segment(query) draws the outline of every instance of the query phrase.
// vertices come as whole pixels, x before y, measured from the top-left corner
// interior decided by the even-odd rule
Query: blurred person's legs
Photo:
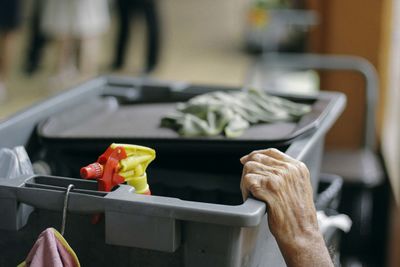
[[[4,81],[8,75],[11,62],[13,54],[14,42],[15,32],[11,31],[6,31],[8,32],[0,32],[0,80]]]
[[[156,4],[156,1],[150,0],[144,2],[143,8],[146,23],[147,33],[147,51],[145,67],[144,72],[148,73],[154,70],[158,61],[159,55],[160,41],[160,37],[158,12]]]
[[[74,81],[72,78],[79,74],[76,64],[80,64],[79,69],[84,75],[95,74],[97,67],[97,60],[100,43],[99,37],[108,30],[110,20],[107,0],[71,0],[67,1],[61,0],[47,0],[44,6],[41,27],[44,33],[56,41],[58,50],[57,57],[58,60],[56,69],[58,73],[51,79],[58,83],[52,85],[56,86],[59,82],[62,86]],[[79,58],[76,57],[79,50]]]
[[[80,71],[85,77],[89,77],[97,74],[99,61],[98,60],[98,56],[100,52],[100,38],[96,36],[92,36],[94,37],[89,37],[85,38],[80,41],[80,45],[79,66]]]
[[[55,45],[55,55],[54,53],[55,64],[53,68],[52,67],[53,72],[49,79],[49,83],[48,85],[50,90],[57,90],[64,86],[64,83],[68,81],[71,77],[72,69],[75,63],[74,52],[74,42],[72,34],[72,25],[71,21],[73,20],[73,1],[51,0],[44,0],[43,3],[41,15],[39,19],[40,32],[47,38],[49,38],[54,41]]]
[[[11,60],[13,55],[12,50],[13,46],[14,32],[18,27],[20,23],[20,0],[0,0],[0,102],[6,98],[6,88],[5,84],[9,70]]]
[[[55,72],[51,78],[50,77],[50,82],[55,83],[52,85],[57,85],[58,83],[62,83],[66,82],[70,79],[77,74],[76,64],[75,60],[74,51],[75,51],[74,46],[74,40],[69,36],[63,36],[65,37],[60,37],[55,40],[56,44],[57,53],[56,54],[56,63]]]
[[[5,47],[5,40],[7,39],[6,34],[2,33],[0,33],[0,102],[4,101],[6,97],[5,76],[6,78],[6,63],[7,59],[6,58],[6,54],[4,53]]]
[[[74,29],[74,35],[79,42],[79,71],[85,78],[96,75],[99,67],[99,58],[101,54],[102,36],[109,28],[110,20],[109,9],[107,0],[84,0],[86,1],[79,0],[75,7],[81,11],[76,14],[77,19]]]
[[[0,32],[0,101],[6,100],[5,99],[7,94],[6,90],[6,86],[5,84],[9,75],[8,74],[10,70],[10,67],[13,54],[14,38],[15,33],[12,31],[8,31],[6,32]]]
[[[115,57],[112,66],[113,69],[119,69],[123,67],[125,60],[126,50],[130,37],[130,20],[137,15],[142,15],[146,26],[146,43],[147,45],[146,50],[145,65],[143,68],[143,73],[148,73],[155,69],[159,56],[159,47],[160,37],[158,12],[156,4],[156,1],[150,0],[117,0],[117,11],[119,18],[119,26],[118,30],[117,43],[115,47]]]
[[[131,7],[130,0],[116,0],[116,6],[118,15],[119,23],[117,32],[118,32],[117,38],[117,42],[115,47],[114,58],[112,68],[116,70],[122,68],[124,64],[125,54],[127,44],[129,40],[129,34],[130,36],[129,27],[131,11]]]
[[[25,61],[24,69],[27,74],[33,74],[37,69],[41,59],[44,46],[46,42],[46,37],[42,32],[40,27],[42,12],[43,4],[43,0],[35,0],[34,3],[32,18],[32,22],[29,26],[29,37],[28,44],[27,53]]]

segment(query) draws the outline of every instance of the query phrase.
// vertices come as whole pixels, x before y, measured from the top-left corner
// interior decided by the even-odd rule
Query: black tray
[[[312,108],[311,112],[302,117],[298,122],[286,122],[266,123],[254,125],[247,129],[242,136],[235,138],[227,138],[223,136],[207,137],[181,137],[174,130],[160,127],[161,117],[175,110],[176,102],[170,102],[164,97],[160,97],[159,102],[153,96],[151,102],[141,101],[126,102],[118,101],[114,98],[100,96],[82,106],[51,117],[39,125],[38,132],[43,141],[61,145],[71,145],[71,143],[87,143],[94,142],[98,143],[125,142],[154,146],[165,144],[169,146],[176,144],[199,145],[205,144],[210,145],[242,144],[267,145],[286,145],[295,139],[310,133],[317,129],[319,125],[324,118],[334,100],[327,95],[318,95],[311,97],[274,94],[296,102],[310,104]]]

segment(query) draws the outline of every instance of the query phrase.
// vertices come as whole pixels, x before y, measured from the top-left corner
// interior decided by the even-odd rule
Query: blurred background
[[[346,93],[348,102],[345,112],[328,135],[326,145],[328,150],[371,151],[355,161],[347,161],[355,169],[360,168],[365,175],[350,175],[344,172],[344,186],[340,209],[353,219],[354,225],[350,233],[343,238],[341,245],[342,262],[344,266],[400,266],[398,251],[400,243],[400,217],[395,199],[400,200],[400,155],[400,129],[397,117],[400,86],[400,31],[397,27],[400,17],[400,0],[335,0],[329,1],[307,0],[153,0],[96,0],[90,1],[0,0],[0,121],[14,113],[97,75],[112,74],[207,84],[229,85],[240,88],[251,86],[302,94],[311,94],[319,90],[331,90]],[[328,157],[327,171],[337,173],[332,162],[350,153]],[[364,143],[366,135],[372,142]],[[73,17],[74,23],[67,23]]]
[[[140,4],[130,7],[129,1],[106,1],[110,18],[109,22],[96,37],[98,42],[97,65],[92,73],[81,73],[77,67],[78,63],[75,57],[78,51],[74,51],[70,55],[75,63],[74,70],[63,70],[65,76],[70,76],[74,78],[60,78],[57,82],[51,83],[57,76],[58,46],[57,39],[43,32],[43,22],[37,22],[45,17],[44,10],[45,1],[20,1],[21,17],[17,28],[12,32],[13,44],[8,58],[9,66],[5,84],[7,88],[7,101],[3,101],[0,108],[0,116],[3,117],[31,103],[95,75],[106,73],[119,73],[133,76],[146,75],[162,79],[224,84],[240,86],[243,82],[252,57],[243,51],[242,31],[246,21],[246,1],[183,1],[179,0],[167,1],[156,1],[150,4]],[[119,68],[114,68],[121,26],[121,22],[128,24],[122,28],[124,35],[129,34],[124,49],[123,62]],[[157,58],[147,72],[147,30],[154,35],[157,43],[154,47]],[[130,19],[122,19],[117,5],[129,6],[125,9],[132,9],[127,15]],[[156,8],[153,15],[147,9]],[[156,16],[156,21],[146,18]],[[29,55],[35,49],[36,56]],[[80,48],[75,39],[75,48]]]

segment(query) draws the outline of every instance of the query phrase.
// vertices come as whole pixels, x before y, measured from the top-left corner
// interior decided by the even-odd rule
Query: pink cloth
[[[26,266],[35,267],[74,267],[78,266],[76,261],[74,257],[56,236],[53,228],[49,228],[42,232],[34,245],[28,255],[25,261]]]

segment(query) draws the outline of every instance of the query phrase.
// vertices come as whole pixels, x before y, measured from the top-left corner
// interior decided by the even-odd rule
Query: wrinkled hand
[[[293,259],[297,264],[303,261],[303,257],[317,248],[327,251],[321,234],[318,229],[318,224],[313,199],[313,193],[310,181],[310,175],[306,165],[275,149],[268,149],[266,150],[255,151],[248,155],[241,158],[240,161],[244,165],[241,183],[241,188],[244,199],[247,199],[250,194],[254,197],[265,202],[267,205],[268,221],[271,233],[274,235],[288,265],[291,266],[314,266],[312,262],[303,262],[305,265],[296,265],[290,264]],[[325,262],[316,262],[322,266],[331,266],[331,262],[329,256],[326,251],[328,258],[325,257]],[[313,256],[310,253],[308,259]]]

